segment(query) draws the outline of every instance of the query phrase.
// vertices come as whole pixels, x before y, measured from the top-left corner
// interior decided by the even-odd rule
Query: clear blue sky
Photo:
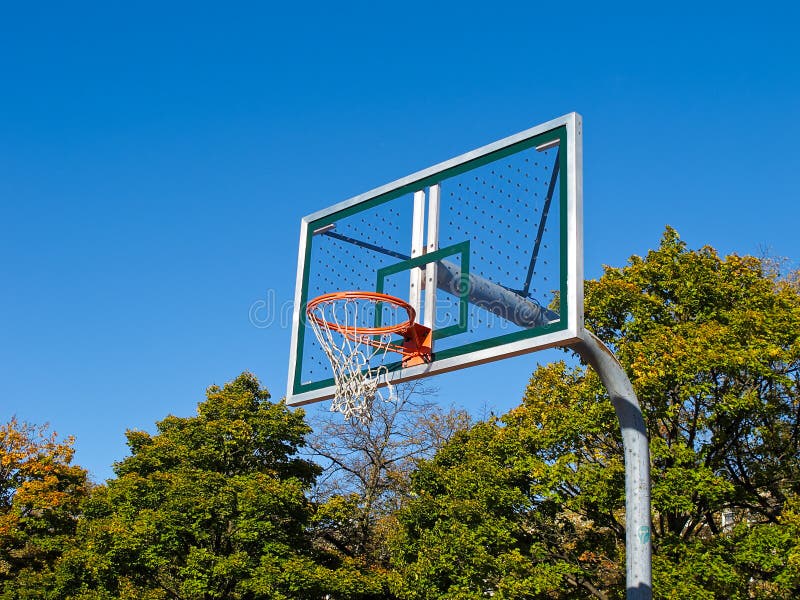
[[[256,373],[277,399],[285,392],[289,328],[253,326],[248,315],[250,306],[271,294],[279,304],[291,299],[301,216],[465,151],[574,110],[584,115],[584,154],[586,270],[588,278],[656,245],[666,223],[674,226],[691,246],[713,245],[723,252],[758,253],[766,247],[775,255],[799,259],[800,94],[798,12],[795,3],[646,5],[611,8],[593,3],[299,3],[296,8],[259,3],[47,3],[6,3],[0,10],[0,228],[0,421],[13,415],[76,436],[77,459],[99,482],[111,475],[111,463],[126,455],[125,428],[147,429],[167,414],[191,415],[209,383],[223,384],[245,369]],[[549,352],[439,377],[440,402],[505,410],[517,403],[535,363],[559,356]]]

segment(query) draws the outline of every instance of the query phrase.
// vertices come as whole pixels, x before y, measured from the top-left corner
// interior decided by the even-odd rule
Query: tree
[[[792,598],[800,594],[798,575],[797,506],[800,469],[800,297],[795,277],[780,278],[759,259],[732,255],[722,258],[709,246],[692,252],[669,227],[658,248],[618,269],[608,268],[599,280],[586,283],[586,325],[610,345],[630,376],[645,413],[652,457],[655,597],[676,598]],[[423,464],[413,479],[418,498],[399,515],[403,530],[396,544],[396,560],[405,580],[401,595],[410,598],[477,598],[489,591],[497,598],[621,598],[624,594],[624,472],[621,440],[614,412],[594,371],[561,361],[534,372],[521,406],[494,422],[483,423],[451,441],[433,460]]]
[[[0,597],[22,598],[21,587],[28,587],[27,582],[37,582],[47,577],[52,566],[70,544],[77,525],[80,503],[88,491],[87,471],[73,464],[73,438],[59,439],[55,432],[49,432],[46,426],[38,427],[13,419],[0,426]]]
[[[314,531],[319,544],[346,557],[363,559],[371,566],[388,566],[387,535],[394,523],[394,515],[408,498],[411,473],[422,458],[430,457],[458,431],[465,429],[469,424],[469,415],[463,410],[439,408],[432,398],[437,391],[415,381],[395,386],[395,400],[388,402],[377,402],[372,409],[372,421],[366,424],[356,420],[348,420],[335,413],[319,417],[314,424],[315,433],[310,438],[309,445],[312,455],[326,467],[314,490],[318,509],[314,522]]]
[[[379,585],[360,573],[359,566],[314,552],[306,530],[313,509],[305,496],[320,468],[297,455],[309,430],[300,411],[291,411],[282,403],[271,403],[268,392],[247,372],[223,387],[211,386],[193,418],[170,416],[157,423],[157,434],[129,430],[127,434],[131,455],[115,465],[116,478],[99,488],[85,504],[85,517],[79,530],[80,543],[59,562],[57,598],[108,598],[197,600],[274,598],[278,599],[361,598]]]

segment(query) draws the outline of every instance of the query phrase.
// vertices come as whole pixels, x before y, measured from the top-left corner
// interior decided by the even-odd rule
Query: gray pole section
[[[626,583],[628,600],[652,600],[651,558],[650,473],[649,447],[645,425],[639,404],[629,378],[612,353],[601,340],[589,331],[584,330],[580,341],[571,346],[597,373],[608,392],[620,424],[624,448],[626,515]]]

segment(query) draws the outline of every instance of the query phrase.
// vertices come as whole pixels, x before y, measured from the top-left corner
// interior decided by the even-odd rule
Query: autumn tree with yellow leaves
[[[48,572],[53,564],[71,543],[76,527],[81,503],[88,491],[87,472],[82,468],[72,464],[74,452],[72,438],[59,439],[56,433],[11,418],[7,423],[0,425],[0,591],[7,597],[19,597],[15,591],[17,585]]]

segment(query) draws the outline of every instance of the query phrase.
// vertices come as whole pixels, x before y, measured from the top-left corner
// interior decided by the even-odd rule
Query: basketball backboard
[[[416,309],[417,321],[432,329],[432,355],[420,364],[404,365],[400,357],[388,364],[387,376],[392,383],[418,378],[576,341],[583,324],[582,212],[582,117],[574,112],[461,155],[302,218],[293,322],[287,404],[300,405],[333,397],[335,388],[331,365],[307,321],[306,308],[311,300],[324,294],[356,290],[388,294],[402,299]],[[381,314],[367,316],[372,323],[380,324]]]

